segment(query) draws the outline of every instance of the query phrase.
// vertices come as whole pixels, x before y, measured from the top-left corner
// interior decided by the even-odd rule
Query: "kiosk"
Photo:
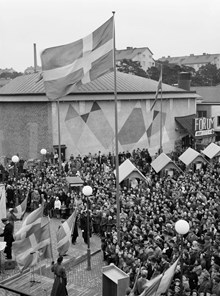
[[[102,278],[102,296],[124,296],[126,292],[126,290],[129,286],[129,276],[120,269],[117,267],[112,263],[109,266],[103,267]]]

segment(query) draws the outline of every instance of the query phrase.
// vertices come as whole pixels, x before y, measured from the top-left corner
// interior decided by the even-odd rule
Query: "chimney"
[[[183,90],[190,91],[191,77],[191,73],[189,72],[180,72],[178,75],[178,88],[185,89]]]
[[[34,48],[34,73],[38,72],[37,71],[37,58],[36,47],[36,43],[33,44]]]

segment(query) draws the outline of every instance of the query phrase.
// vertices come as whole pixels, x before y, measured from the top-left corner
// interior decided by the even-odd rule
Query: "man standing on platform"
[[[5,225],[4,230],[2,234],[0,234],[0,237],[4,237],[4,241],[6,242],[6,246],[4,251],[6,254],[6,258],[8,259],[12,259],[12,244],[14,240],[13,235],[13,225],[9,222],[7,218],[3,218],[2,221],[4,225]]]

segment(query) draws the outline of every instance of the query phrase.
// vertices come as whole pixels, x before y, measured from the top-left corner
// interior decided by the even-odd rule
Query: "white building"
[[[143,70],[145,71],[155,65],[155,63],[153,58],[153,54],[151,51],[148,47],[139,48],[127,47],[126,49],[118,50],[116,50],[116,61],[118,62],[123,60],[124,59],[129,59],[133,61],[137,61],[140,62],[141,65]]]
[[[204,53],[201,55],[197,55],[191,54],[188,56],[171,57],[171,56],[159,58],[158,61],[163,62],[167,61],[168,62],[173,64],[182,65],[188,66],[194,68],[196,72],[200,67],[210,64],[208,63],[216,65],[217,69],[219,69],[220,67],[220,54],[212,54]]]

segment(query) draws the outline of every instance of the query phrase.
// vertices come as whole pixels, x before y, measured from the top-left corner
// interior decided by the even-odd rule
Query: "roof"
[[[211,143],[201,152],[209,158],[212,159],[212,158],[220,155],[220,146],[219,146],[214,143]]]
[[[169,63],[180,64],[201,64],[210,63],[214,61],[215,59],[219,59],[220,58],[220,54],[211,54],[193,55],[193,54],[188,56],[170,57],[163,57],[157,60],[164,62],[162,61],[168,61]]]
[[[215,103],[219,104],[220,102],[220,85],[216,85],[218,86],[203,86],[191,87],[191,90],[196,91],[197,94],[201,96],[203,100],[201,104],[211,104]]]
[[[156,172],[157,173],[164,169],[176,169],[180,171],[182,170],[164,153],[161,153],[156,159],[152,161],[151,165],[152,167]]]
[[[0,87],[2,87],[11,81],[11,79],[0,78]]]
[[[66,180],[70,186],[82,186],[84,182],[83,181],[79,176],[75,176],[71,177],[66,177]]]
[[[204,162],[208,162],[200,153],[193,149],[189,147],[183,154],[179,156],[179,160],[180,160],[187,166],[195,162],[199,162],[200,161],[204,163]]]
[[[117,61],[125,59],[131,59],[131,60],[138,55],[146,51],[147,50],[152,54],[153,54],[148,47],[137,48],[129,47],[128,48],[120,50],[116,50],[116,59]]]
[[[11,95],[45,95],[45,91],[44,86],[43,79],[40,79],[41,73],[34,73],[17,77],[7,84],[0,89],[0,96]],[[117,83],[117,93],[127,94],[142,93],[151,93],[155,98],[155,94],[158,85],[158,81],[142,77],[124,73],[118,71],[116,75]],[[114,94],[114,73],[112,72],[107,74],[106,74],[91,82],[83,85],[73,90],[72,94],[80,94],[78,95],[87,94],[85,95],[94,94]],[[177,98],[181,97],[190,97],[195,98],[199,97],[195,92],[191,92],[172,86],[163,83],[163,97],[166,98],[167,93],[169,98],[171,93],[173,99],[175,94]]]
[[[146,180],[145,176],[135,167],[129,159],[126,159],[119,167],[119,183],[120,183],[124,180],[130,178],[139,178],[145,180]],[[114,172],[115,176],[116,174],[116,169]]]

